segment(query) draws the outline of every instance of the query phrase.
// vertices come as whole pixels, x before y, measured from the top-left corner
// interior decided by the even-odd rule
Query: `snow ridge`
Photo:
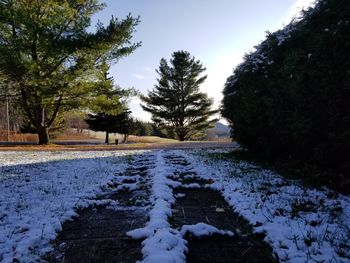
[[[168,262],[181,263],[186,262],[187,242],[184,237],[189,234],[197,237],[208,236],[215,234],[233,236],[234,232],[226,230],[221,230],[215,227],[202,222],[192,225],[183,225],[180,230],[175,229],[170,226],[168,220],[172,215],[171,206],[176,202],[175,197],[180,198],[185,196],[180,194],[173,196],[173,188],[181,186],[183,188],[198,188],[202,187],[198,183],[186,184],[176,181],[180,172],[196,171],[191,167],[186,168],[181,165],[166,163],[164,159],[170,156],[175,156],[179,159],[183,158],[188,161],[188,155],[181,151],[176,150],[168,152],[164,156],[164,151],[160,151],[156,153],[156,160],[157,166],[153,169],[149,171],[152,178],[152,194],[151,198],[153,205],[150,212],[150,220],[144,228],[135,229],[128,232],[127,235],[136,239],[144,238],[142,252],[144,257],[141,262],[153,263],[162,262]],[[187,178],[193,178],[195,175],[186,175]],[[168,178],[171,175],[172,180]]]
[[[216,234],[232,236],[235,234],[231,231],[225,230],[220,230],[217,228],[211,225],[206,224],[206,223],[201,222],[194,225],[183,225],[180,232],[181,232],[182,236],[184,236],[188,233],[189,233],[197,237],[206,236]]]
[[[144,228],[136,229],[128,232],[127,234],[133,238],[137,239],[142,238],[146,238],[142,243],[143,246],[142,251],[144,258],[141,262],[147,263],[156,262],[165,262],[182,263],[186,261],[185,253],[187,252],[187,241],[183,239],[181,233],[177,230],[172,228],[168,222],[168,218],[172,215],[171,206],[175,201],[173,194],[172,187],[178,186],[179,183],[169,179],[167,177],[170,171],[170,168],[166,166],[163,156],[162,157],[163,151],[158,151],[156,154],[156,167],[149,171],[152,178],[152,194],[151,198],[153,206],[150,212],[150,220]]]

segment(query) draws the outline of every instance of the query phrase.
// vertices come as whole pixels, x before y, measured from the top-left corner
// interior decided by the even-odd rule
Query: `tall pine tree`
[[[133,31],[139,20],[130,16],[121,21],[112,17],[108,25],[104,27],[100,22],[94,32],[88,32],[92,15],[105,7],[96,0],[15,0],[1,0],[0,8],[0,72],[11,84],[11,88],[21,95],[21,104],[30,123],[36,130],[39,136],[39,144],[45,144],[49,143],[48,130],[52,125],[60,112],[73,108],[77,108],[83,100],[82,98],[93,97],[98,87],[99,75],[102,69],[101,63],[115,61],[122,57],[131,53],[138,47],[140,43],[132,44],[131,39]]]
[[[205,70],[200,61],[191,56],[189,52],[183,51],[178,51],[173,53],[169,63],[162,57],[159,68],[157,72],[159,75],[158,82],[152,91],[149,91],[148,96],[141,96],[141,100],[145,103],[141,105],[144,110],[150,112],[154,121],[161,124],[167,129],[169,133],[174,133],[179,141],[189,140],[201,135],[203,131],[212,126],[218,120],[209,118],[218,112],[212,109],[212,99],[208,98],[207,94],[200,92],[199,87],[206,79],[206,75],[201,75]]]

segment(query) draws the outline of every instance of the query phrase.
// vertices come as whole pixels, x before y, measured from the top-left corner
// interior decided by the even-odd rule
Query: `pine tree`
[[[101,71],[98,76],[100,80],[96,88],[96,92],[93,97],[87,99],[85,106],[86,109],[94,113],[88,114],[89,118],[85,121],[89,124],[90,129],[97,131],[106,131],[106,136],[105,143],[109,143],[109,134],[110,132],[123,134],[123,141],[125,142],[131,132],[136,129],[133,119],[130,116],[130,112],[127,107],[127,101],[131,96],[135,96],[137,92],[133,88],[123,89],[118,86],[115,86],[113,82],[113,78],[109,77],[108,76],[109,65],[104,61],[101,65]]]
[[[99,4],[97,0],[22,0],[18,1],[2,0],[0,4],[0,72],[11,84],[11,88],[20,94],[22,107],[30,124],[34,126],[39,136],[39,144],[45,144],[49,143],[48,130],[54,122],[56,117],[60,112],[81,106],[86,101],[81,98],[92,98],[100,85],[96,85],[100,80],[99,75],[103,69],[102,65],[105,61],[109,63],[131,53],[138,47],[140,43],[132,44],[131,39],[134,28],[139,22],[138,18],[128,17],[121,21],[112,17],[108,25],[104,26],[99,23],[93,33],[88,31],[91,16],[103,8],[104,4]]]
[[[114,84],[113,77],[108,77],[108,73],[110,66],[104,61],[100,66],[100,72],[97,74],[98,80],[96,84],[95,92],[91,96],[87,98],[82,105],[86,110],[95,113],[103,113],[111,115],[115,115],[120,113],[127,109],[127,103],[129,98],[137,95],[137,91],[133,88],[124,89]]]
[[[131,125],[132,125],[132,120],[130,116],[130,111],[126,110],[121,113],[114,115],[104,113],[92,114],[88,114],[88,118],[84,120],[88,123],[90,129],[94,131],[99,131],[106,132],[105,143],[109,144],[109,133],[119,133],[124,135],[124,140],[126,139]]]
[[[201,75],[205,70],[200,61],[191,56],[189,52],[183,51],[178,51],[173,53],[169,65],[165,58],[161,59],[159,68],[156,72],[160,75],[158,81],[153,90],[148,93],[148,96],[141,96],[141,100],[145,103],[141,105],[143,109],[151,113],[154,121],[166,127],[169,133],[174,133],[180,141],[192,139],[203,133],[204,130],[212,126],[217,120],[215,119],[209,120],[210,116],[218,112],[212,109],[212,99],[208,98],[207,94],[200,92],[199,87],[206,80],[206,75]]]

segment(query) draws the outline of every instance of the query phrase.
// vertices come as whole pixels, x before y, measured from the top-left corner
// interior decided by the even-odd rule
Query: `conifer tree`
[[[204,130],[210,127],[218,120],[214,119],[208,119],[218,111],[212,109],[212,99],[208,98],[207,94],[200,92],[199,87],[206,80],[206,75],[201,75],[205,70],[200,61],[191,56],[189,52],[183,51],[178,51],[173,53],[169,63],[162,57],[159,68],[157,72],[159,75],[158,82],[152,91],[149,91],[148,96],[141,96],[141,100],[143,101],[142,108],[152,114],[152,117],[155,122],[164,126],[168,131],[168,133],[174,133],[180,141],[193,139],[202,134]]]
[[[85,120],[88,124],[90,129],[94,131],[99,131],[106,132],[105,143],[109,144],[109,133],[119,133],[124,135],[124,139],[126,139],[130,128],[133,122],[130,116],[130,111],[126,110],[121,113],[114,115],[103,113],[92,114],[88,114],[88,118]]]
[[[139,43],[131,44],[131,39],[134,28],[139,22],[138,18],[134,18],[129,15],[123,21],[112,17],[108,25],[98,24],[94,32],[88,31],[91,16],[104,7],[98,0],[9,0],[0,0],[0,75],[4,76],[11,84],[11,88],[20,94],[22,107],[30,124],[34,126],[39,136],[39,144],[45,144],[49,143],[48,130],[54,122],[57,115],[62,111],[79,107],[85,100],[81,98],[92,98],[98,90],[99,75],[104,68],[100,66],[105,62],[110,63],[133,52],[138,47]]]

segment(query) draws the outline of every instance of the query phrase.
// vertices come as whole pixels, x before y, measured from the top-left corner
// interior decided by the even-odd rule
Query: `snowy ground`
[[[128,160],[127,156],[136,153],[136,151],[120,152],[100,152],[0,152],[0,262],[36,262],[39,256],[50,249],[49,242],[55,238],[64,221],[76,215],[74,208],[87,206],[92,198],[101,192],[101,186],[105,185],[115,173],[124,169]]]
[[[171,206],[179,196],[174,196],[172,190],[181,184],[168,178],[175,168],[167,163],[165,157],[170,154],[184,157],[199,176],[215,182],[206,186],[220,191],[234,210],[249,220],[257,232],[266,232],[266,241],[270,243],[282,262],[350,262],[350,198],[325,189],[317,190],[304,187],[299,182],[287,180],[272,172],[244,162],[235,162],[208,158],[206,153],[211,151],[157,151],[153,152],[157,165],[148,171],[152,182],[150,220],[144,228],[133,230],[128,234],[135,238],[144,238],[143,247],[144,262],[184,262],[187,243],[183,237],[188,232],[192,232],[196,235],[204,235],[223,231],[201,223],[176,229],[171,228],[169,221],[172,212]],[[64,221],[76,215],[74,208],[88,206],[93,197],[101,193],[101,186],[106,185],[115,174],[124,170],[128,161],[127,154],[134,155],[136,151],[112,152],[0,152],[0,262],[12,262],[15,257],[21,262],[35,261],[39,255],[50,249],[49,241],[55,238]],[[198,185],[191,185],[187,187],[198,187]]]
[[[305,187],[300,183],[294,180],[287,180],[277,174],[242,161],[234,162],[207,158],[203,152],[197,152],[192,155],[188,155],[188,159],[194,164],[197,172],[205,178],[213,179],[215,183],[209,186],[220,191],[234,210],[250,221],[256,232],[265,232],[267,241],[278,255],[281,262],[350,262],[350,197],[338,194],[328,189],[317,190]]]
[[[211,179],[214,183],[205,186],[220,191],[234,210],[246,218],[254,227],[254,231],[266,233],[266,240],[272,247],[281,262],[350,262],[350,198],[333,192],[327,189],[320,190],[310,189],[303,186],[297,181],[287,180],[277,174],[245,162],[224,161],[207,157],[206,152],[216,152],[209,150],[188,152],[182,151],[174,151],[178,156],[182,156],[192,164],[196,173],[204,179]],[[211,235],[211,226],[198,225],[186,226],[179,230],[170,228],[168,220],[171,216],[171,205],[175,202],[171,188],[179,186],[178,182],[170,180],[167,176],[171,174],[173,168],[165,165],[162,154],[158,153],[158,163],[160,167],[156,168],[153,179],[153,205],[149,224],[143,229],[137,229],[129,233],[133,238],[145,237],[143,251],[145,258],[144,262],[183,262],[186,250],[186,242],[183,238],[183,234],[190,229],[196,230],[198,234]],[[200,187],[194,184],[186,187]]]

